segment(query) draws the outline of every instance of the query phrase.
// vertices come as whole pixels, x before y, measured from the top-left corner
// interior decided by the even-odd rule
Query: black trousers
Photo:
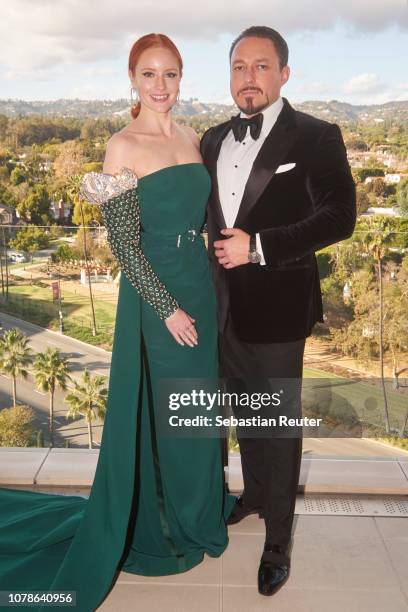
[[[247,507],[262,506],[264,515],[266,530],[266,543],[272,545],[274,551],[263,556],[275,562],[290,564],[290,553],[291,535],[302,453],[302,434],[299,428],[292,437],[269,435],[262,437],[245,437],[245,432],[237,428],[237,437],[239,442],[244,486],[244,499]],[[290,416],[301,415],[300,397],[305,339],[283,343],[247,343],[238,339],[229,317],[225,330],[219,337],[220,361],[220,373],[225,382],[227,391],[246,388],[247,392],[265,391],[276,392],[276,382],[279,378],[278,388],[282,380],[295,382],[294,400],[297,407],[290,409]],[[284,401],[279,413],[285,413]]]

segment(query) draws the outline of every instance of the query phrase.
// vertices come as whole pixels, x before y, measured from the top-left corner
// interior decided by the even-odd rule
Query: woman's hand
[[[173,314],[165,319],[165,323],[169,331],[178,343],[183,346],[186,344],[191,347],[198,345],[198,335],[194,325],[195,320],[179,307]]]

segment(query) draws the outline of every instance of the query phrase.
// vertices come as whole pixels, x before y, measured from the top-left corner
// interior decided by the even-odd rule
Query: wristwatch
[[[260,263],[261,259],[261,255],[257,252],[256,247],[256,234],[251,234],[250,236],[250,240],[248,258],[249,262],[254,263]]]

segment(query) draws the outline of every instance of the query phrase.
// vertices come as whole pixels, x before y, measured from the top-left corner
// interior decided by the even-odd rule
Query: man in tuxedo
[[[262,377],[262,391],[275,380],[301,381],[305,340],[311,333],[315,322],[323,320],[321,291],[315,251],[353,235],[356,218],[355,188],[339,126],[295,110],[279,92],[290,76],[287,44],[280,34],[269,27],[253,26],[241,33],[233,42],[230,50],[231,94],[241,113],[228,121],[207,130],[202,139],[201,152],[212,179],[207,221],[209,250],[218,302],[221,375],[228,380],[242,380],[247,389],[254,389],[258,380]],[[265,518],[266,537],[258,573],[258,589],[261,594],[272,595],[281,587],[289,576],[291,535],[302,450],[302,433],[292,436],[245,436],[237,430],[245,491],[238,498],[227,523],[234,524],[249,514],[258,513]],[[295,402],[300,412],[300,392]]]

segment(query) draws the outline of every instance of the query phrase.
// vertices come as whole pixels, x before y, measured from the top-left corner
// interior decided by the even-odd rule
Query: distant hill
[[[0,99],[0,113],[10,117],[20,117],[34,114],[49,117],[55,116],[84,118],[89,117],[99,118],[117,116],[129,116],[129,103],[128,99],[106,100],[61,99],[53,101],[27,101],[15,99]],[[309,101],[292,105],[297,109],[329,121],[349,122],[360,121],[378,123],[388,120],[395,120],[400,123],[408,120],[408,101],[398,101],[377,105],[355,105],[335,100],[330,101]],[[232,105],[202,102],[194,98],[187,100],[181,100],[175,109],[177,115],[193,117],[199,115],[211,118],[221,119],[237,112],[236,106]]]

